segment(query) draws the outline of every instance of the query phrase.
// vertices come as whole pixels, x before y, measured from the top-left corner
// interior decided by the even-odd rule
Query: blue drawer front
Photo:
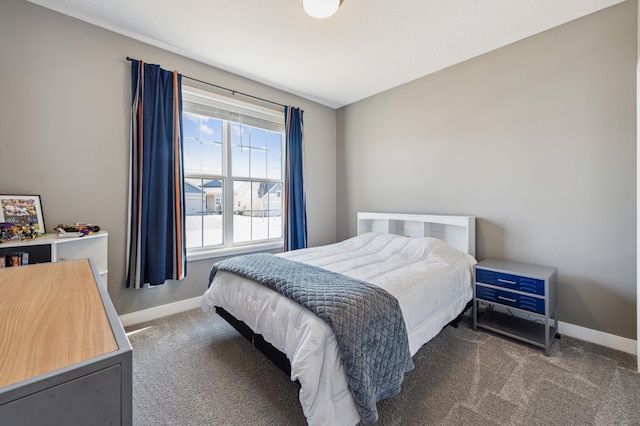
[[[477,268],[476,271],[476,282],[484,283],[520,291],[544,296],[545,280],[531,278],[488,270]]]
[[[475,288],[477,298],[501,304],[544,315],[545,313],[545,300],[540,298],[532,297],[487,287],[476,285]]]

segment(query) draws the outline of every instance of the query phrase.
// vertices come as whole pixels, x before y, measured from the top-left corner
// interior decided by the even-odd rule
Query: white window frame
[[[232,147],[230,129],[222,129],[227,133],[223,138],[223,168],[221,180],[223,181],[223,244],[212,246],[196,247],[187,249],[187,260],[190,261],[242,254],[261,251],[282,251],[284,247],[284,202],[282,206],[282,233],[279,238],[264,240],[233,243],[233,207],[234,196],[233,181],[245,181],[252,182],[261,181],[274,182],[274,180],[249,178],[234,178],[231,169],[232,165],[230,160]],[[284,191],[285,181],[285,135],[284,112],[264,107],[188,86],[183,83],[182,87],[183,103],[188,102],[225,110],[232,114],[239,114],[272,123],[280,123],[283,136],[282,147],[282,179],[277,181],[281,183]],[[195,175],[185,173],[185,179]]]

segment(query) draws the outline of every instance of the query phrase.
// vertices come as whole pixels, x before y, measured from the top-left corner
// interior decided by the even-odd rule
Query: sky
[[[243,178],[272,179],[278,180],[282,179],[282,134],[232,122],[231,141],[231,165],[233,177]],[[192,113],[183,112],[183,140],[184,168],[186,174],[202,174],[223,176],[223,141],[224,121]]]

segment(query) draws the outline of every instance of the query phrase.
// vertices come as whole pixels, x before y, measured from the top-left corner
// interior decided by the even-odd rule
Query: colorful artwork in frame
[[[14,224],[12,225],[32,226],[34,231],[39,234],[45,233],[45,227],[42,210],[41,200],[39,195],[0,195],[0,222]]]

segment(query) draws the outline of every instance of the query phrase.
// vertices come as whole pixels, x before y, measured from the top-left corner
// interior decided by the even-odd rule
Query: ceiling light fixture
[[[338,9],[342,4],[343,0],[298,0],[302,6],[306,13],[312,17],[319,19],[323,19],[331,16],[336,13]]]

